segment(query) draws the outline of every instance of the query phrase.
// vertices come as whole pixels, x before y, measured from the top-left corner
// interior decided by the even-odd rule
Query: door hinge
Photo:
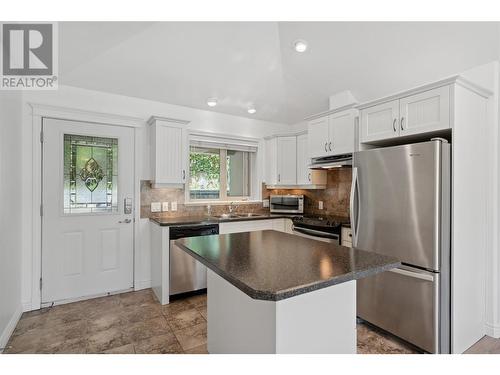
[[[43,204],[40,204],[40,215],[42,218],[43,214]]]
[[[39,285],[41,291],[42,289],[42,278],[39,279]]]
[[[44,141],[44,136],[43,129],[40,133],[40,142],[43,143]]]

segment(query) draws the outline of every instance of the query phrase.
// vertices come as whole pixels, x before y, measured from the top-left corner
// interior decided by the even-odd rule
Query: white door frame
[[[97,112],[33,103],[28,103],[32,111],[32,180],[33,184],[32,199],[33,204],[32,209],[32,275],[31,298],[31,310],[41,309],[41,291],[40,287],[42,256],[42,225],[41,215],[42,193],[42,160],[41,133],[43,118],[49,118],[84,122],[107,125],[124,126],[134,128],[134,201],[134,264],[133,270],[134,289],[136,284],[138,269],[138,251],[140,240],[138,220],[140,216],[140,185],[138,168],[140,164],[138,152],[138,141],[137,128],[145,127],[146,121],[140,118]]]

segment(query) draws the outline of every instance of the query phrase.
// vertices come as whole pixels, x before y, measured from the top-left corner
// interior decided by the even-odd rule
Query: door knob
[[[126,219],[122,221],[117,222],[119,223],[125,223],[126,224],[131,223],[132,220],[127,218],[128,219]]]

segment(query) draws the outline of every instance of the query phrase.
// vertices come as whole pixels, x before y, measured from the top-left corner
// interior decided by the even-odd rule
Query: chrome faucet
[[[233,206],[234,202],[230,202],[229,207],[229,212],[230,214],[233,213],[234,208]]]
[[[207,205],[207,215],[210,216],[211,216],[211,205]]]

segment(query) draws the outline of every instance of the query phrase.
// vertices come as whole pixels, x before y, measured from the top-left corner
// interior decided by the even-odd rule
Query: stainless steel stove
[[[342,224],[349,223],[349,219],[335,216],[317,215],[305,215],[292,218],[293,226],[293,230],[295,234],[306,237],[326,242],[334,243],[340,245],[341,228]]]

